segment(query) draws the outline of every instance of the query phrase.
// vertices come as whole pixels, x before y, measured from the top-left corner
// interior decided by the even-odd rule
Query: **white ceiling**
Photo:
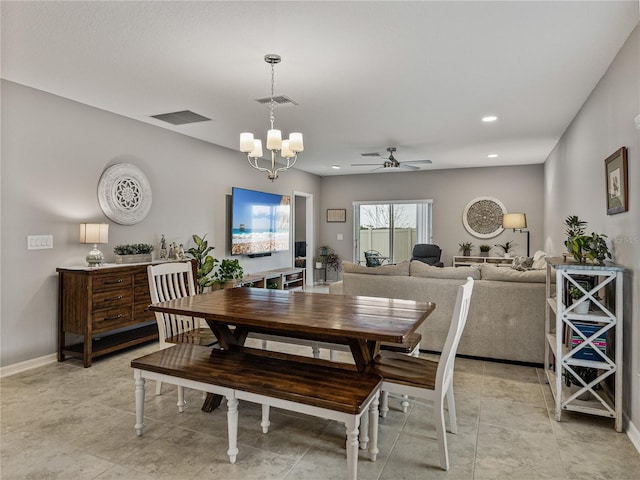
[[[396,158],[401,161],[429,158],[434,164],[419,166],[425,170],[433,169],[542,163],[638,22],[639,0],[622,1],[378,2],[219,2],[1,2],[1,74],[3,78],[157,126],[236,150],[240,132],[251,131],[264,138],[268,125],[268,108],[253,100],[270,94],[270,68],[262,59],[269,52],[283,56],[275,72],[275,93],[285,95],[300,104],[276,108],[276,128],[304,133],[305,147],[296,167],[320,175],[367,173],[374,167],[353,167],[349,164],[367,162],[359,153],[385,151],[386,146],[397,146]],[[188,109],[213,120],[175,127],[149,116]],[[498,115],[499,121],[485,125],[480,118],[488,114]],[[488,153],[498,153],[497,159],[487,159]],[[339,164],[342,170],[331,170],[331,164]]]

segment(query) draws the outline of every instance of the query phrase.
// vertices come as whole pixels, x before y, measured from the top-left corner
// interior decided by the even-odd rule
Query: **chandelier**
[[[263,160],[262,140],[258,139],[254,139],[253,133],[241,133],[240,138],[240,151],[247,154],[247,159],[251,167],[268,174],[268,178],[273,181],[278,177],[278,173],[290,169],[295,165],[298,153],[304,150],[303,143],[303,138],[301,133],[291,133],[288,139],[282,141],[282,135],[280,130],[274,128],[274,65],[280,63],[281,59],[280,55],[268,54],[264,57],[265,62],[271,65],[271,86],[270,109],[270,128],[267,133],[266,148],[271,152],[270,169],[268,160],[265,160],[265,166],[261,166],[259,161]],[[282,158],[286,161],[285,165],[276,167],[276,158],[278,150]]]

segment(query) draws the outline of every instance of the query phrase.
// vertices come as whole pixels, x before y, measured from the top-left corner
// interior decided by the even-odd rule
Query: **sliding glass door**
[[[354,202],[355,233],[354,260],[357,263],[365,264],[365,252],[371,250],[378,252],[389,260],[384,263],[397,263],[410,259],[413,247],[417,243],[431,243],[432,236],[431,225],[432,200],[414,200],[412,201],[373,202]]]

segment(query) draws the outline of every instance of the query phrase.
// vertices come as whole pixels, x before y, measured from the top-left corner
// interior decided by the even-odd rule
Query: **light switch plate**
[[[343,234],[339,233],[338,235],[337,233],[337,240],[343,240]]]
[[[27,250],[48,249],[53,249],[53,235],[31,235],[27,237]]]

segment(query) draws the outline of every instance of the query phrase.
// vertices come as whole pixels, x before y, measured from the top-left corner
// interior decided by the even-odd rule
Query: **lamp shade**
[[[104,223],[100,224],[94,223],[80,223],[80,243],[89,244],[104,244],[108,243],[108,233],[109,225]]]
[[[509,214],[503,214],[503,228],[519,229],[527,227],[526,214],[522,213],[513,213]]]

